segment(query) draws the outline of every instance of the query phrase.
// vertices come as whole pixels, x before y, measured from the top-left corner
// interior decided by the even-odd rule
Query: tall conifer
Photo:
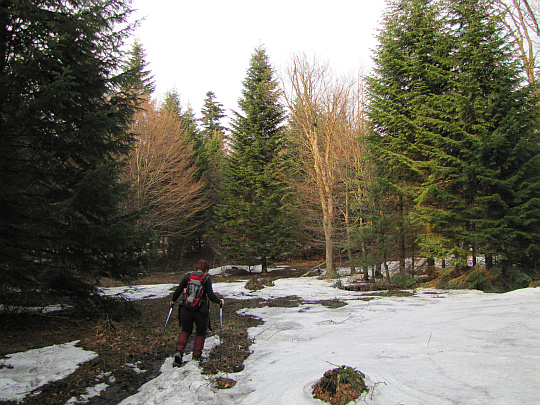
[[[227,129],[221,124],[221,120],[226,116],[222,104],[216,101],[216,97],[214,93],[208,90],[201,112],[202,113],[201,124],[201,131],[204,137],[208,139],[213,137],[216,132],[224,135]]]
[[[143,94],[149,95],[155,91],[155,84],[154,77],[150,70],[148,70],[148,63],[146,60],[146,52],[142,44],[137,39],[132,46],[129,59],[127,65],[127,70],[132,79],[132,87],[135,91],[139,91]]]
[[[444,159],[436,156],[433,146],[440,142],[441,135],[439,129],[443,128],[445,99],[449,86],[449,67],[446,59],[449,52],[449,42],[444,36],[444,29],[437,4],[431,0],[396,0],[390,2],[384,18],[375,57],[375,75],[368,79],[370,100],[369,111],[373,130],[371,142],[374,153],[379,156],[380,173],[386,173],[386,180],[392,185],[391,190],[397,195],[395,209],[398,215],[398,241],[401,270],[405,268],[405,232],[411,217],[406,214],[413,211],[414,204],[430,175],[428,166],[433,163],[433,159]],[[429,254],[446,255],[454,245],[448,237],[448,232],[430,232],[438,237],[427,248]]]
[[[217,222],[216,227],[220,238],[230,256],[252,262],[258,257],[262,265],[262,271],[267,272],[267,257],[279,254],[290,240],[289,226],[284,209],[284,201],[287,189],[283,176],[285,165],[285,141],[283,125],[284,111],[278,100],[280,93],[267,55],[264,49],[258,48],[252,56],[239,105],[242,113],[235,113],[232,128],[231,151],[225,168],[223,186],[221,192],[222,204],[216,207]]]
[[[520,79],[519,61],[515,57],[501,22],[492,16],[495,12],[493,3],[485,0],[455,0],[450,3],[449,18],[457,48],[453,55],[457,75],[455,105],[456,120],[463,140],[468,140],[460,146],[460,158],[464,167],[456,181],[462,193],[457,193],[464,202],[463,221],[468,227],[467,237],[462,238],[468,246],[473,246],[476,252],[486,254],[488,265],[493,257],[497,257],[508,263],[529,261],[537,255],[540,245],[539,212],[540,183],[538,179],[540,143],[535,126],[538,111],[530,87]]]
[[[452,254],[464,264],[471,251],[514,262],[533,258],[538,250],[538,182],[534,174],[538,169],[538,139],[533,127],[537,113],[530,90],[520,80],[516,62],[498,20],[492,17],[492,5],[485,0],[461,0],[443,1],[416,0],[393,2],[381,33],[376,58],[376,76],[370,80],[371,110],[374,132],[373,143],[380,154],[390,182],[403,194],[412,197],[411,217],[420,220],[426,228],[418,237],[424,252],[444,258]],[[427,31],[421,28],[420,21],[432,28]],[[433,14],[440,6],[442,13]]]
[[[126,1],[112,0],[107,2],[53,1],[41,0],[30,2],[2,2],[0,7],[0,133],[3,137],[0,152],[0,267],[21,280],[26,276],[42,281],[51,288],[65,292],[86,290],[88,286],[80,281],[91,281],[102,275],[117,277],[137,275],[146,242],[137,231],[133,216],[122,215],[121,206],[128,187],[118,181],[122,159],[131,149],[134,139],[127,129],[137,97],[119,92],[134,80],[129,74],[118,74],[122,56],[118,49],[129,33],[124,24],[131,11]]]
[[[220,201],[218,191],[220,185],[222,181],[222,172],[225,161],[226,134],[227,128],[220,122],[226,117],[223,105],[216,100],[216,96],[212,91],[208,91],[201,110],[202,118],[200,119],[201,131],[201,138],[204,146],[205,160],[205,169],[207,184],[208,197],[210,206],[205,213],[207,219],[206,223],[210,226],[214,222],[213,217],[214,208]]]

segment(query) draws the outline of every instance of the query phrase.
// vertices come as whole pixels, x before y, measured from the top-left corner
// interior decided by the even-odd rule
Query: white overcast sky
[[[145,49],[147,61],[156,81],[155,97],[160,98],[169,90],[176,89],[180,96],[183,108],[190,104],[198,118],[207,91],[212,91],[231,117],[230,110],[239,110],[238,103],[251,56],[259,44],[264,47],[277,73],[283,72],[290,63],[292,55],[305,53],[309,57],[316,56],[322,61],[327,61],[336,73],[346,74],[371,67],[371,51],[376,45],[375,38],[385,4],[385,0],[334,0],[330,1],[308,0],[133,0],[132,4],[138,18],[145,17],[135,35]]]

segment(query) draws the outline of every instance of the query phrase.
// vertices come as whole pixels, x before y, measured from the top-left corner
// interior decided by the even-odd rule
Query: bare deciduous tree
[[[289,86],[284,86],[289,89],[285,94],[285,99],[290,110],[292,126],[291,141],[295,148],[301,168],[296,187],[301,191],[307,205],[318,207],[325,245],[327,274],[332,277],[335,273],[335,262],[334,253],[337,246],[337,236],[339,219],[347,218],[348,210],[344,203],[348,197],[347,181],[352,160],[358,150],[355,144],[359,130],[358,109],[355,100],[354,81],[347,79],[337,79],[330,70],[327,64],[321,64],[315,59],[309,62],[305,56],[295,56],[288,71]]]
[[[154,102],[148,100],[136,114],[131,129],[138,137],[137,145],[130,157],[125,174],[126,178],[131,181],[134,189],[134,196],[127,210],[141,210],[145,213],[140,224],[146,228],[153,228],[162,241],[173,236],[189,236],[198,224],[191,221],[193,217],[207,206],[203,193],[204,181],[195,179],[196,167],[191,164],[191,148],[186,141],[187,133],[179,120],[163,110],[159,111]]]
[[[517,46],[520,58],[523,64],[528,82],[531,84],[535,84],[535,77],[538,42],[540,35],[540,27],[538,17],[540,6],[538,0],[529,1],[527,0],[496,0],[495,3],[503,14],[503,22],[513,38]]]

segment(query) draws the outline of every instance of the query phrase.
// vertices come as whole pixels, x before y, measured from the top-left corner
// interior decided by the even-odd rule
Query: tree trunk
[[[398,251],[399,257],[399,266],[400,272],[405,272],[405,238],[404,219],[404,215],[403,198],[400,194],[399,201],[399,210],[400,214],[399,227],[399,241],[398,245],[399,245]]]
[[[261,272],[262,274],[266,274],[268,273],[267,260],[266,254],[262,254],[261,257]]]
[[[428,277],[433,278],[435,277],[435,262],[434,258],[427,258],[428,273]]]
[[[493,257],[490,255],[486,255],[485,257],[485,261],[486,269],[490,270],[493,266]]]
[[[415,265],[414,248],[414,241],[411,237],[411,271],[410,273],[413,278],[415,274]]]
[[[334,249],[333,220],[333,212],[334,206],[333,195],[327,182],[328,181],[319,181],[319,198],[320,198],[323,215],[323,225],[325,237],[326,257],[325,256],[326,262],[327,276],[335,277],[336,273],[335,270],[333,253]],[[316,154],[320,160],[321,159],[319,155]],[[325,179],[325,176],[320,176],[324,179]],[[324,170],[320,171],[324,173]]]
[[[334,277],[336,273],[335,272],[334,264],[333,251],[332,225],[327,223],[325,220],[326,225],[324,230],[325,234],[325,241],[326,253],[325,257],[326,261],[327,276]]]
[[[362,255],[364,262],[363,267],[362,265],[363,271],[364,280],[367,281],[369,280],[368,266],[364,263],[367,263],[367,255],[365,242],[362,242]]]
[[[349,194],[348,189],[345,196],[346,200],[346,203],[344,217],[345,217],[346,235],[347,251],[347,255],[349,263],[351,275],[355,273],[354,259],[352,249],[352,242],[350,224],[350,207]]]

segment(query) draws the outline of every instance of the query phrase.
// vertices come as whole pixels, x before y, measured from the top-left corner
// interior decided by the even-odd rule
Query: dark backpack
[[[200,307],[203,300],[204,292],[205,292],[204,285],[207,279],[208,278],[204,275],[199,276],[192,272],[189,277],[188,284],[184,291],[184,301],[183,306],[184,306],[191,310],[196,310]]]

